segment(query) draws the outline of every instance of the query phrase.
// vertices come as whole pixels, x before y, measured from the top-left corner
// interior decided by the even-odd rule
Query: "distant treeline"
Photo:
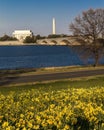
[[[7,35],[3,35],[5,36],[0,37],[0,41],[17,41],[17,39],[13,37]]]
[[[35,35],[37,36],[33,35],[32,37],[28,36],[24,39],[23,43],[36,43],[37,41],[38,40],[48,38],[57,38],[64,37],[68,37],[68,35],[62,34],[53,34],[55,35],[51,34],[47,36],[45,36]],[[0,36],[0,41],[16,41],[19,40],[14,37],[6,35],[5,35],[1,37]]]
[[[47,39],[48,38],[57,38],[64,37],[68,37],[68,35],[64,34],[53,34],[55,35],[52,34],[48,35]]]
[[[38,40],[48,38],[57,38],[64,37],[68,37],[68,35],[62,34],[54,34],[56,35],[51,34],[47,36],[42,36],[38,35],[30,37],[31,36],[27,36],[23,42],[26,43],[36,43],[37,41]]]

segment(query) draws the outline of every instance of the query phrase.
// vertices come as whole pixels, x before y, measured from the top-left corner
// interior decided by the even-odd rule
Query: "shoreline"
[[[80,69],[76,68],[75,70],[70,69],[72,70],[66,68],[66,70],[39,70],[41,71],[37,70],[31,71],[26,72],[26,70],[24,71],[8,71],[3,73],[2,71],[0,74],[1,78],[0,83],[0,87],[3,86],[3,87],[6,86],[10,86],[25,84],[30,84],[30,83],[32,84],[40,82],[42,83],[43,82],[60,81],[65,80],[63,81],[67,80],[80,79],[85,78],[89,79],[90,78],[99,76],[100,77],[104,77],[104,68],[84,68]]]
[[[7,72],[5,73],[12,72],[18,72],[16,73],[21,72],[25,73],[32,72],[36,72],[34,73],[39,72],[39,73],[43,72],[41,73],[46,72],[58,72],[62,71],[61,72],[68,71],[72,72],[71,71],[86,70],[90,70],[88,69],[93,70],[100,69],[104,69],[104,65],[103,64],[95,67],[91,65],[88,66],[84,65],[86,66],[81,65],[83,66],[80,65],[66,66],[50,67],[47,67],[35,68],[36,67],[32,68],[22,68],[8,69],[0,69],[1,74],[3,71],[4,73]]]
[[[23,43],[19,41],[7,41],[3,42],[5,41],[1,42],[0,40],[0,46],[33,46],[31,45],[36,46],[68,46],[66,45],[57,45],[45,44],[31,43]],[[70,46],[70,45],[69,44],[69,46]]]
[[[0,46],[19,46],[23,45],[21,46],[26,45],[38,45],[35,43],[23,43],[19,41],[0,41]]]
[[[60,44],[49,44],[35,43],[24,43],[20,41],[0,41],[0,46],[24,46],[28,45],[26,46],[32,45],[37,46],[35,45],[46,46],[79,46],[81,45],[74,44],[74,45]]]

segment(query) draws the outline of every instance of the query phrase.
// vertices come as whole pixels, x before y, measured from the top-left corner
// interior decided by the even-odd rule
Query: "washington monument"
[[[52,29],[52,33],[53,35],[56,34],[56,27],[55,18],[53,18]]]

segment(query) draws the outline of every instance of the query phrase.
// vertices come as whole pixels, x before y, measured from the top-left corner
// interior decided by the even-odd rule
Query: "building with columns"
[[[16,38],[20,41],[22,41],[28,36],[32,37],[33,36],[33,32],[30,30],[15,30],[12,35],[14,35],[12,36]]]

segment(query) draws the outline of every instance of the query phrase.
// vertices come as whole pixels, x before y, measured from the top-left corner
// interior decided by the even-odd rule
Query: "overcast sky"
[[[82,11],[88,10],[88,9],[92,8],[96,9],[97,8],[104,8],[104,0],[0,0],[0,36],[4,35],[5,34],[12,35],[12,32],[15,30],[24,29],[28,29],[33,31],[34,35],[40,34],[45,36],[51,34],[52,32],[52,18],[54,17],[56,20],[56,33],[59,34],[70,34],[69,29],[69,24],[73,21],[75,17],[82,13]]]

